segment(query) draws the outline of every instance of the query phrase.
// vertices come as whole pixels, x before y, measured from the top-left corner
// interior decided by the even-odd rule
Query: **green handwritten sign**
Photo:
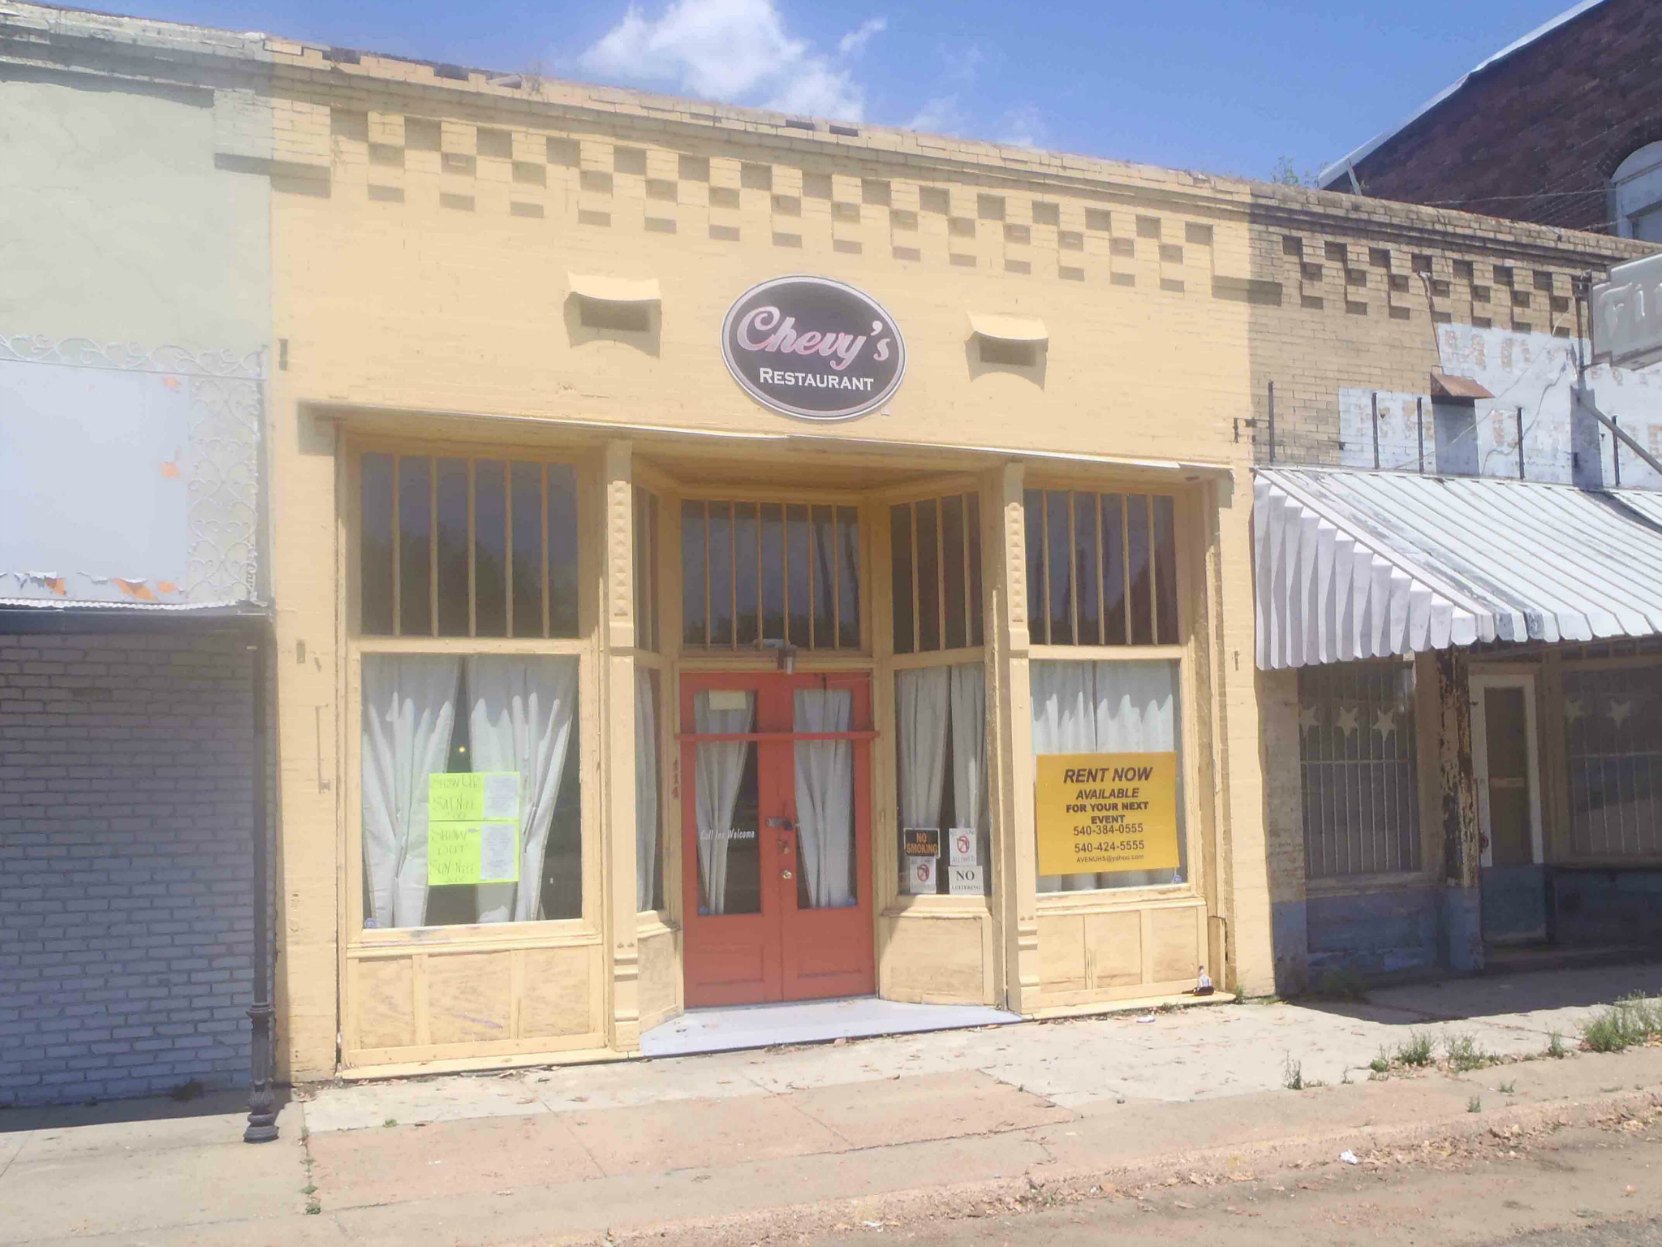
[[[519,776],[517,772],[430,773],[429,777],[428,886],[441,886],[518,881],[519,875]]]
[[[519,826],[517,822],[491,822],[483,823],[445,822],[430,824],[428,848],[428,882],[430,886],[510,882],[517,882],[519,875]]]

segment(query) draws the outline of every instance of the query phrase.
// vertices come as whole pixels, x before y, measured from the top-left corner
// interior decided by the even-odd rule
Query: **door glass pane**
[[[759,812],[759,782],[753,741],[701,741],[696,745],[694,778],[699,912],[705,915],[760,913]],[[752,692],[712,690],[695,694],[695,730],[700,734],[750,733],[753,729],[755,696]]]
[[[797,741],[794,746],[798,879],[798,905],[802,908],[841,908],[856,905],[853,767],[853,742],[846,740],[814,741]],[[852,692],[846,689],[798,690],[795,694],[794,730],[804,733],[849,732],[852,725]]]
[[[1533,861],[1533,851],[1528,793],[1528,747],[1524,691],[1517,688],[1490,688],[1485,691],[1484,722],[1487,750],[1490,846],[1492,863],[1497,866],[1526,865]]]
[[[401,458],[399,462],[399,597],[400,631],[405,636],[431,635],[431,621],[431,460],[420,456]]]

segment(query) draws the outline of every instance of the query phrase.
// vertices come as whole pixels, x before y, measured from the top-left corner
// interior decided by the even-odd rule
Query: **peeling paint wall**
[[[1480,475],[1518,477],[1518,412],[1521,407],[1525,474],[1531,480],[1569,483],[1576,479],[1573,453],[1591,453],[1591,437],[1597,435],[1603,484],[1616,484],[1614,438],[1602,428],[1583,431],[1573,413],[1572,393],[1577,377],[1576,340],[1543,333],[1450,324],[1438,327],[1437,339],[1445,373],[1474,378],[1495,396],[1476,404],[1477,463]],[[1423,419],[1425,471],[1433,471],[1437,460],[1436,422],[1430,394],[1347,386],[1338,389],[1340,455],[1343,466],[1370,468],[1375,465],[1374,402],[1378,405],[1378,466],[1387,469],[1415,471],[1420,462],[1418,399]],[[1662,367],[1616,370],[1601,364],[1587,369],[1587,383],[1599,408],[1614,418],[1654,455],[1662,458]],[[1662,489],[1662,478],[1624,446],[1621,456],[1620,483],[1625,487]]]
[[[258,453],[270,325],[269,180],[220,163],[215,92],[88,75],[70,77],[0,63],[0,342],[0,602],[49,605],[224,606],[258,600]]]

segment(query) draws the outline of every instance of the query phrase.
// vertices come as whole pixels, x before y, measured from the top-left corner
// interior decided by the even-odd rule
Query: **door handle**
[[[781,872],[781,878],[785,880],[790,880],[794,878],[793,871],[786,869]]]

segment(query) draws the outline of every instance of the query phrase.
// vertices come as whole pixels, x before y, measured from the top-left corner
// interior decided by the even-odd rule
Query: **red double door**
[[[871,702],[869,676],[749,674],[684,675],[680,709],[685,996],[688,1008],[872,994],[875,988],[870,849]]]

